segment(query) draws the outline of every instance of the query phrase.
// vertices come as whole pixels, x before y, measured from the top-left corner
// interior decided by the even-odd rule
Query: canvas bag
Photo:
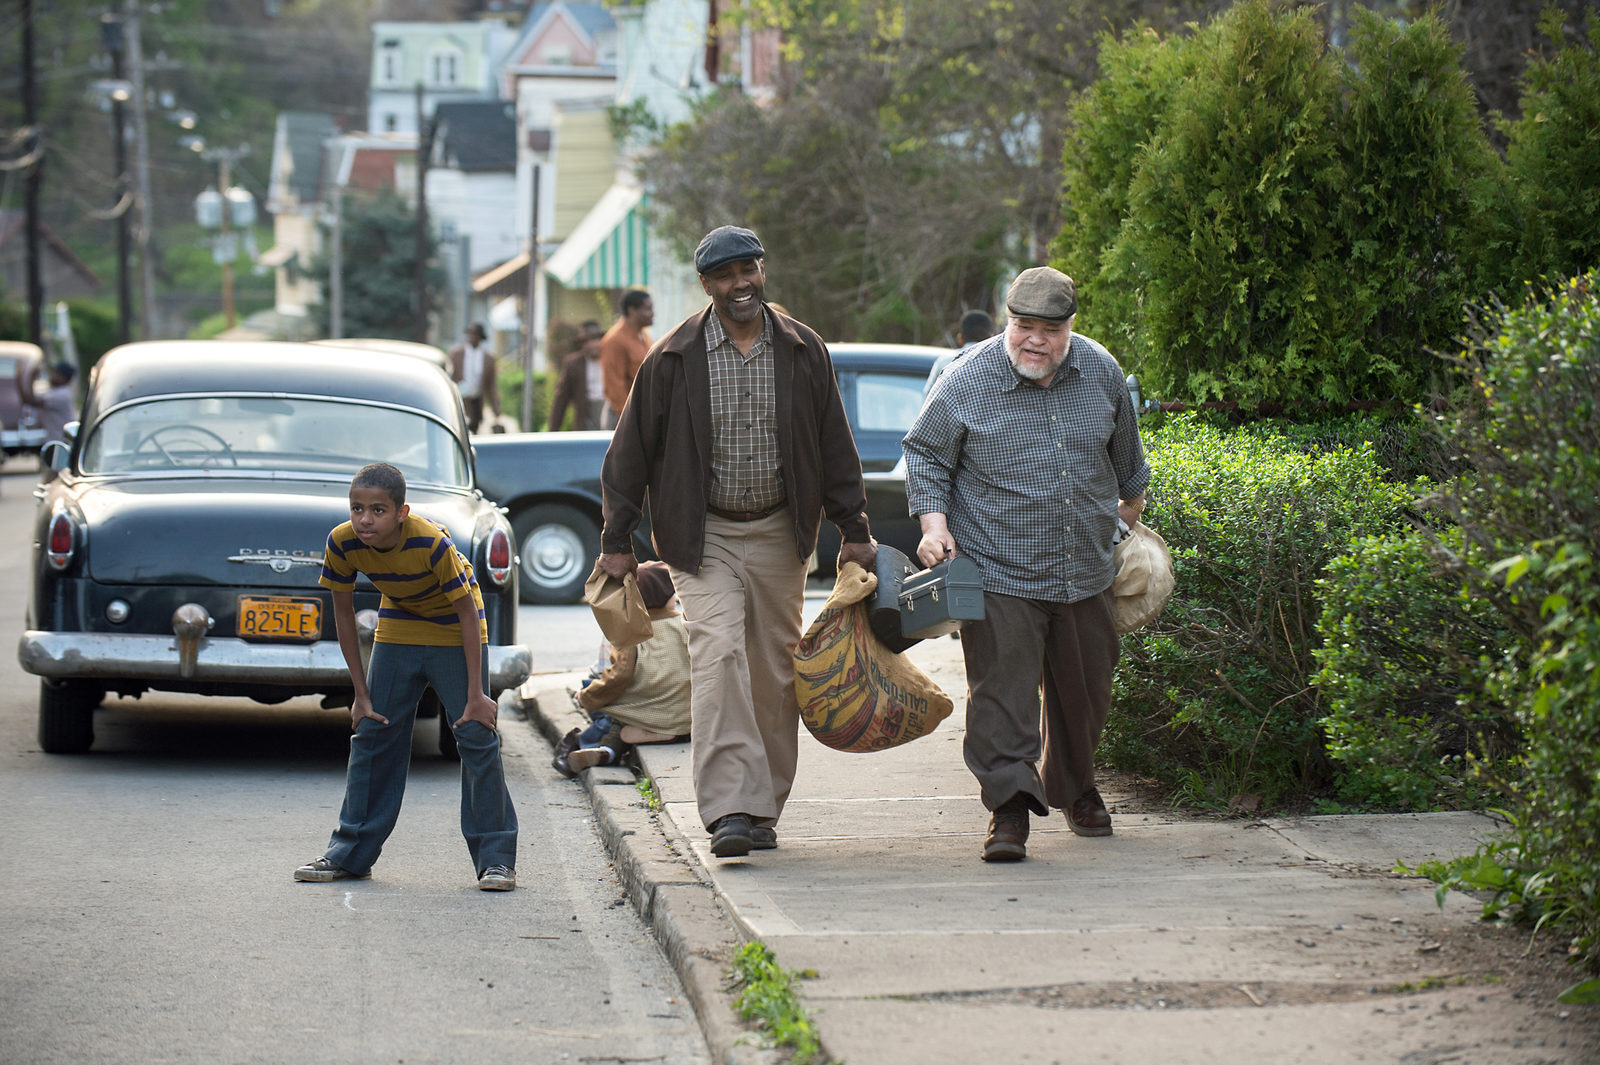
[[[795,652],[795,684],[801,719],[814,737],[830,748],[855,754],[891,748],[929,733],[953,710],[952,700],[917,666],[883,645],[874,634],[868,618],[868,604],[878,583],[876,576],[852,561],[840,568],[832,595],[800,641]]]
[[[584,599],[588,604],[603,634],[610,643],[619,647],[633,646],[650,639],[653,634],[652,624],[635,576],[630,572],[620,580],[609,575],[597,562],[585,585]]]
[[[1134,631],[1153,621],[1163,610],[1175,587],[1175,578],[1170,552],[1164,538],[1137,520],[1129,531],[1114,545],[1113,620],[1118,635]]]

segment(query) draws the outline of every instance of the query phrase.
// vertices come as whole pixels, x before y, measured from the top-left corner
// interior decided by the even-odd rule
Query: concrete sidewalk
[[[1392,874],[1393,866],[1470,852],[1493,825],[1475,814],[1356,816],[1254,821],[1192,819],[1149,804],[1113,780],[1101,784],[1116,825],[1112,838],[1079,839],[1060,816],[1034,821],[1026,862],[988,866],[978,858],[988,818],[962,760],[964,674],[958,641],[940,638],[906,652],[958,702],[936,733],[893,751],[843,755],[803,737],[798,780],[780,826],[780,848],[731,861],[713,858],[695,808],[687,744],[641,747],[641,762],[665,805],[660,816],[645,811],[624,770],[590,770],[585,781],[633,896],[677,963],[719,1061],[761,1060],[730,1014],[723,973],[738,938],[765,940],[785,968],[817,973],[799,985],[831,1058],[853,1065],[1094,1062],[1258,1062],[1589,1063],[1600,1061],[1600,1010],[1556,1004],[1553,994],[1579,977],[1553,961],[1543,942],[1529,959],[1526,936],[1481,926],[1476,902],[1455,894],[1436,907],[1432,883]],[[563,690],[577,675],[537,677],[532,719],[552,740],[583,720]]]

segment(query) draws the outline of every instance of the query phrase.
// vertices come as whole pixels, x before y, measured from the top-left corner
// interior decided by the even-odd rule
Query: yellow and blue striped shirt
[[[482,597],[471,566],[443,528],[412,512],[403,523],[399,545],[383,551],[363,544],[348,521],[334,528],[328,536],[319,584],[334,591],[353,591],[357,574],[364,574],[382,594],[376,642],[433,646],[459,645],[462,637],[455,603],[469,594],[476,605],[482,641],[488,642]]]

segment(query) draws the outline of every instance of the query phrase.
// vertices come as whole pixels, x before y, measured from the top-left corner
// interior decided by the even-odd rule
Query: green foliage
[[[1522,78],[1521,119],[1502,126],[1509,137],[1507,156],[1512,202],[1497,220],[1502,226],[1500,245],[1513,268],[1499,279],[1505,284],[1579,273],[1600,262],[1600,16],[1590,13],[1583,36],[1562,46],[1564,38],[1559,12],[1548,12],[1541,28],[1555,54],[1535,56]]]
[[[780,968],[770,947],[757,939],[745,944],[736,953],[731,976],[741,989],[734,1004],[741,1017],[755,1022],[776,1045],[792,1047],[794,1065],[812,1065],[821,1053],[820,1039],[814,1024],[801,1004],[793,986],[794,981],[805,974]]]
[[[1420,395],[1437,366],[1425,353],[1453,336],[1486,239],[1476,213],[1498,170],[1447,31],[1432,14],[1403,25],[1357,10],[1351,46],[1344,54],[1327,51],[1311,10],[1260,0],[1244,0],[1194,34],[1161,40],[1147,30],[1101,39],[1101,79],[1077,101],[1065,161],[1067,223],[1052,248],[1057,264],[1082,281],[1085,331],[1110,339],[1153,396],[1285,405]]]
[[[1579,959],[1600,970],[1600,563],[1600,270],[1592,270],[1510,310],[1500,309],[1481,318],[1452,360],[1464,384],[1440,428],[1473,472],[1440,492],[1437,502],[1455,519],[1471,549],[1459,555],[1458,565],[1516,638],[1488,680],[1484,698],[1518,708],[1528,741],[1521,777],[1502,781],[1516,816],[1516,845],[1522,868],[1537,871],[1563,924],[1572,930]]]
[[[1277,10],[1270,0],[1243,0],[1219,20],[1216,31],[1191,38],[1194,74],[1173,90],[1159,130],[1141,159],[1128,188],[1129,211],[1115,245],[1106,252],[1107,283],[1127,284],[1139,293],[1138,310],[1128,327],[1136,343],[1131,360],[1146,376],[1152,394],[1249,402],[1347,398],[1345,380],[1325,369],[1336,348],[1350,343],[1342,302],[1348,288],[1328,216],[1346,181],[1339,148],[1334,70],[1310,11]]]
[[[1178,588],[1164,615],[1151,627],[1124,641],[1113,711],[1102,748],[1113,763],[1172,783],[1190,800],[1223,806],[1248,793],[1270,804],[1301,800],[1325,788],[1331,773],[1318,724],[1325,713],[1320,693],[1310,684],[1321,604],[1316,583],[1327,564],[1359,537],[1396,529],[1421,486],[1392,482],[1368,445],[1307,454],[1265,425],[1224,432],[1193,416],[1179,416],[1146,438],[1154,478],[1147,521],[1165,537],[1173,553]]]
[[[371,197],[350,197],[345,200],[343,218],[343,335],[427,341],[418,335],[415,304],[416,240],[416,214],[410,205],[388,190]],[[430,232],[426,244],[426,280],[430,312],[436,309],[446,284],[446,274],[438,259],[438,242]],[[329,264],[326,255],[311,263],[309,272],[319,283],[324,298],[315,311],[319,335],[328,335],[328,296]]]
[[[84,299],[68,301],[69,322],[78,351],[80,368],[85,371],[94,365],[103,354],[116,344],[118,324],[116,309],[97,301]]]
[[[1360,807],[1410,810],[1482,808],[1491,793],[1478,771],[1514,775],[1522,732],[1507,706],[1476,698],[1508,637],[1488,602],[1468,593],[1421,533],[1408,531],[1363,538],[1329,564],[1317,587],[1323,606],[1318,628],[1322,643],[1314,652],[1322,668],[1312,677],[1329,703],[1323,723],[1329,753],[1336,763],[1335,791],[1342,800]],[[1446,530],[1444,543],[1458,553],[1462,547],[1458,530]]]
[[[1404,23],[1355,8],[1347,64],[1340,69],[1345,106],[1340,131],[1349,187],[1337,200],[1332,224],[1340,244],[1348,248],[1346,267],[1353,344],[1343,347],[1343,371],[1352,377],[1356,395],[1419,397],[1440,370],[1430,350],[1459,332],[1463,306],[1474,294],[1474,262],[1483,253],[1479,206],[1500,166],[1489,145],[1449,29],[1435,13]]]

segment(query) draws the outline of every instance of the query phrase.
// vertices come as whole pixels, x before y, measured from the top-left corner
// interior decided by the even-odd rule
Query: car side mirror
[[[70,459],[70,446],[62,441],[54,440],[46,443],[41,447],[40,458],[44,465],[50,469],[59,472],[66,468]]]

